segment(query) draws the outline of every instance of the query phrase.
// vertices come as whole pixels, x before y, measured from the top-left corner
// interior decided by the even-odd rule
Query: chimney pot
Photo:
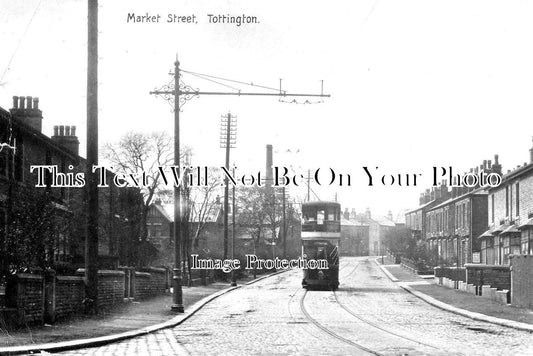
[[[20,96],[19,99],[19,108],[21,109],[25,109],[25,98],[24,96]]]
[[[54,136],[58,136],[58,126],[56,125],[53,127],[54,131]]]
[[[33,99],[33,109],[38,110],[39,108],[39,99],[40,98],[36,97],[34,98]]]
[[[59,136],[64,136],[64,125],[60,125],[59,128]]]
[[[65,126],[65,136],[70,136],[70,126]]]
[[[76,126],[71,126],[71,134],[72,136],[76,136]]]
[[[533,147],[532,148],[531,147],[529,151],[530,153],[530,163],[533,163]],[[532,139],[533,141],[533,136]]]
[[[495,160],[495,163],[494,164],[496,165],[500,163],[498,161],[499,157],[497,154],[494,156]]]
[[[31,96],[27,96],[26,99],[27,102],[26,103],[27,109],[32,109],[32,98]]]
[[[19,100],[18,96],[13,96],[13,107],[14,109],[18,109],[18,106]]]

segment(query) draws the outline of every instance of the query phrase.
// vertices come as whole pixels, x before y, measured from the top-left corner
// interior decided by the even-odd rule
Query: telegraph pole
[[[221,116],[221,133],[220,142],[221,148],[226,148],[225,161],[225,165],[226,171],[229,171],[230,148],[236,143],[236,116],[232,116],[230,112],[225,116]],[[223,182],[225,186],[224,191],[224,252],[223,259],[227,259],[228,255],[228,236],[229,232],[228,221],[229,199],[229,186],[228,188],[229,180],[226,174]]]
[[[282,216],[283,222],[282,226],[283,236],[283,258],[285,259],[287,258],[286,251],[286,191],[285,184],[282,188],[282,197],[283,201],[282,206],[283,212]]]
[[[173,81],[149,93],[154,95],[159,96],[173,104],[175,127],[174,151],[175,155],[174,159],[175,165],[179,168],[179,136],[180,132],[179,127],[179,113],[185,103],[193,98],[203,95],[226,96],[264,96],[287,97],[330,97],[330,94],[323,94],[323,90],[318,94],[311,94],[289,93],[281,89],[281,85],[278,93],[243,92],[239,91],[231,92],[201,91],[183,83],[180,73],[179,62],[176,55],[174,75]],[[173,291],[174,289],[172,310],[180,312],[184,312],[182,298],[181,279],[180,245],[183,240],[181,233],[180,194],[179,186],[174,188],[174,231],[175,253],[175,262],[173,280]]]
[[[98,98],[97,94],[98,88],[97,66],[98,62],[98,0],[88,0],[88,60],[87,83],[87,151],[86,172],[88,176],[87,193],[87,219],[85,249],[85,277],[86,297],[89,302],[86,306],[86,313],[93,314],[98,313],[98,241],[98,211],[99,204],[98,197],[97,178],[96,173],[92,173],[92,167],[98,164]]]
[[[232,258],[234,261],[235,257],[235,218],[236,214],[235,193],[235,185],[233,185],[232,189],[233,193],[232,202]],[[231,277],[231,286],[237,286],[235,270],[233,269],[232,268]]]

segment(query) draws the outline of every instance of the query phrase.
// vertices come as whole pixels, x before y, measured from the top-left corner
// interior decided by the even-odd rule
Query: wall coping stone
[[[32,280],[30,279],[37,280],[41,280],[45,278],[42,275],[26,273],[18,273],[16,274],[17,278],[21,279]]]
[[[81,276],[56,276],[57,280],[60,281],[70,281],[83,282],[83,277]]]
[[[510,266],[506,265],[492,265],[478,264],[474,264],[469,263],[465,264],[465,266],[466,269],[481,269],[485,270],[488,269],[495,270],[510,271]]]
[[[125,274],[125,272],[124,271],[116,270],[98,270],[98,276],[119,276],[123,277]],[[76,271],[76,274],[84,274],[85,270],[84,268],[81,268]]]
[[[151,274],[147,272],[140,272],[136,271],[135,274],[136,277],[143,277],[150,278],[151,276]]]

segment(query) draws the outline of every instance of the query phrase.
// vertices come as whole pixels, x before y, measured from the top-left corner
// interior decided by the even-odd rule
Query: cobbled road
[[[406,292],[387,278],[371,258],[352,258],[342,257],[341,262],[340,278],[341,284],[338,291],[306,291],[301,288],[301,271],[295,270],[279,274],[228,293],[214,300],[181,325],[148,335],[96,348],[71,351],[63,354],[82,355],[312,355],[533,355],[533,334],[484,322],[479,322],[435,308]]]

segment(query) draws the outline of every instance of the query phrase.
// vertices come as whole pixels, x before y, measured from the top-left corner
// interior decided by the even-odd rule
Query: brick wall
[[[521,307],[533,308],[533,256],[529,255],[515,255],[510,257],[510,260],[512,268],[511,289],[511,304]]]

